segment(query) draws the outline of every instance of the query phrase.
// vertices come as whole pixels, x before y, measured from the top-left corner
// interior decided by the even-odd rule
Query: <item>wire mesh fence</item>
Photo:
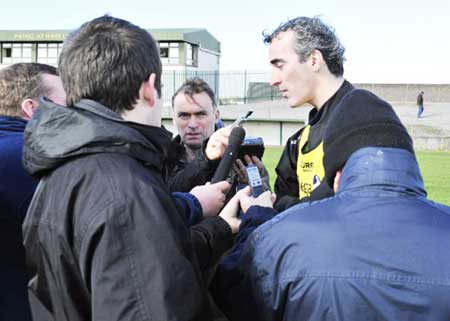
[[[225,72],[213,71],[185,71],[176,70],[172,71],[164,71],[162,79],[163,83],[163,93],[164,103],[170,105],[172,97],[175,92],[188,78],[199,77],[205,80],[215,92],[218,105],[231,104],[237,104],[276,99],[280,98],[277,87],[270,87],[270,73],[266,72],[253,72],[243,71],[235,72],[229,71]]]
[[[163,76],[163,82],[164,86],[163,91],[164,103],[170,106],[172,96],[177,89],[181,86],[186,79],[194,77],[199,77],[204,79],[209,84],[216,94],[217,103],[220,105],[233,104],[240,104],[279,99],[280,95],[277,87],[270,86],[271,72],[227,71],[223,72],[215,71],[179,71],[164,71]],[[384,99],[391,102],[415,103],[418,92],[425,91],[426,102],[442,103],[450,101],[450,84],[386,84],[364,83],[353,83],[354,87],[364,88],[370,90]]]

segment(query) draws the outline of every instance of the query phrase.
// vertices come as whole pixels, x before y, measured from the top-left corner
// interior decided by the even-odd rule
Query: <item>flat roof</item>
[[[163,29],[145,29],[152,34],[157,41],[182,41],[197,45],[205,49],[220,53],[220,43],[210,32],[203,28],[167,28]],[[35,42],[62,42],[71,31],[72,30],[0,30],[0,42],[22,42],[26,41]]]

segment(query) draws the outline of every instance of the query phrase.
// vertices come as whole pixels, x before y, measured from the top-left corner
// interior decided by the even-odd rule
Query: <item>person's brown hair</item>
[[[147,80],[152,73],[156,74],[155,85],[157,93],[161,98],[161,86],[162,66],[158,47],[156,42],[149,32],[125,20],[105,15],[84,23],[81,27],[74,31],[65,39],[59,61],[58,67],[63,86],[67,96],[67,105],[72,106],[83,98],[95,100],[119,114],[127,110],[132,110],[139,96],[139,91],[143,82]]]
[[[206,93],[212,101],[213,105],[213,109],[216,109],[217,107],[215,96],[214,92],[206,81],[198,77],[193,77],[195,78],[188,79],[184,82],[182,86],[173,94],[172,99],[172,109],[174,106],[174,102],[177,95],[181,93],[190,97],[194,101],[195,101],[193,97],[195,94]]]
[[[45,96],[49,94],[49,90],[42,81],[41,74],[58,75],[57,69],[54,67],[49,65],[37,63],[17,63],[4,68],[0,70],[0,114],[6,116],[21,117],[22,115],[21,105],[24,99],[37,99],[42,96]]]

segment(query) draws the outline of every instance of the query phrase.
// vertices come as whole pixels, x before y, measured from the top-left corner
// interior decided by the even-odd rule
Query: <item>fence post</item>
[[[177,88],[176,87],[175,72],[175,70],[173,70],[173,92],[175,92]]]
[[[244,103],[247,103],[247,70],[245,70],[244,73]]]
[[[215,82],[214,80],[215,90],[216,103],[218,106],[219,94],[220,94],[219,91],[219,71],[217,70],[216,69],[214,73],[215,75]]]

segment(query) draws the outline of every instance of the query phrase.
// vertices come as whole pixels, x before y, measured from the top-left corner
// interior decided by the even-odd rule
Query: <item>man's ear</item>
[[[21,108],[23,115],[22,117],[27,120],[31,119],[31,118],[33,115],[35,110],[38,106],[38,102],[35,100],[30,98],[26,98],[28,99],[23,100],[21,104]]]
[[[218,110],[216,106],[216,109],[214,113],[214,120],[216,123],[219,119],[220,115]]]
[[[152,107],[154,107],[157,99],[156,95],[158,95],[158,94],[155,87],[156,76],[153,72],[149,77],[147,81],[143,82],[141,88],[143,95],[143,99],[148,102],[148,104]]]
[[[311,54],[309,60],[310,58],[310,64],[313,70],[316,71],[320,71],[320,70],[325,62],[325,61],[322,54],[319,50],[315,49]]]
[[[334,180],[333,187],[334,194],[335,193],[337,193],[339,187],[340,181],[342,174],[342,170],[338,170],[336,173]]]

